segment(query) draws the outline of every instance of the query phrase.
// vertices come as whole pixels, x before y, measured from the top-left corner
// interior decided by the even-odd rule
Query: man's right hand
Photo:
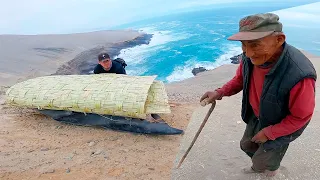
[[[200,103],[201,102],[206,99],[207,103],[211,103],[215,101],[216,100],[220,100],[222,99],[222,95],[217,91],[210,91],[206,92],[200,99]]]

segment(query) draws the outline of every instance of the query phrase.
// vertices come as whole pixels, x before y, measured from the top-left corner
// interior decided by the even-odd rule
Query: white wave
[[[209,30],[209,33],[212,34],[220,35],[222,34],[218,33],[213,30]]]
[[[201,45],[201,48],[213,50],[217,50],[217,47],[212,45],[211,46],[207,45],[203,45],[202,47]]]
[[[171,50],[171,47],[167,47],[162,49],[163,51],[167,51]]]
[[[213,30],[209,30],[209,33],[214,35],[218,35],[222,37],[222,38],[227,37],[225,35],[217,32]]]
[[[207,29],[207,28],[199,24],[196,24],[196,28],[200,31],[206,31]]]
[[[225,53],[219,56],[215,61],[211,62],[208,61],[204,62],[200,62],[193,58],[188,61],[183,65],[182,66],[178,66],[175,68],[173,73],[169,75],[166,79],[169,83],[171,82],[180,81],[189,78],[193,77],[192,70],[194,68],[200,67],[204,67],[209,70],[214,69],[222,65],[226,64],[230,64],[231,62],[230,58],[241,53],[242,51],[241,47],[233,45],[234,44],[230,44],[228,45],[227,45]]]
[[[171,51],[175,52],[176,55],[183,53],[177,50],[173,50]]]
[[[192,69],[196,67],[205,66],[206,63],[197,62],[196,59],[192,59],[188,61],[184,63],[184,65],[176,67],[175,68],[173,73],[166,78],[166,79],[170,84],[170,82],[179,81],[189,78],[193,76],[192,71]]]
[[[187,44],[185,45],[180,46],[182,47],[188,47],[194,45],[192,44]]]
[[[217,24],[237,24],[239,23],[231,22],[224,22],[218,21]]]
[[[173,21],[167,22],[169,21],[165,21],[157,23],[159,25],[163,25],[168,26],[172,28],[180,26],[181,22],[179,21]]]
[[[221,38],[214,38],[213,41],[216,41],[220,39]]]
[[[137,76],[144,74],[147,70],[147,68],[141,67],[138,68],[137,66],[136,68],[134,67],[135,68],[126,70],[126,72],[128,75]]]
[[[154,53],[155,53],[161,49],[161,50],[165,49],[168,50],[168,47],[165,47],[165,44],[170,42],[177,41],[189,38],[189,37],[193,36],[192,34],[184,33],[174,33],[170,31],[159,31],[154,27],[144,27],[146,28],[141,28],[140,31],[149,34],[153,34],[153,36],[150,41],[149,44],[144,44],[130,48],[125,49],[121,50],[119,55],[115,57],[115,58],[119,57],[125,59],[125,61],[131,64],[132,65],[139,64],[144,62]]]

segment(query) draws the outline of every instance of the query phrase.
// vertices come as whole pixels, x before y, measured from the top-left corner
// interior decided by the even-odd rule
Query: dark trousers
[[[286,152],[289,145],[289,144],[285,145],[272,149],[264,149],[263,144],[259,144],[252,142],[251,141],[252,137],[256,134],[261,130],[259,121],[254,115],[249,121],[246,127],[243,137],[240,142],[240,146],[243,151],[252,159],[252,163],[253,163],[252,167],[255,171],[262,172],[266,170],[273,171],[277,170],[280,166],[280,164]]]

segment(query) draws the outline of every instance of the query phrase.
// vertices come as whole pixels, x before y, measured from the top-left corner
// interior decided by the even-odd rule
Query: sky
[[[299,27],[316,28],[320,29],[320,0],[319,2],[305,5],[286,9],[273,12],[277,14],[278,14],[281,19],[280,20],[284,22],[287,28],[288,27]]]
[[[194,10],[198,8],[220,4],[230,3],[234,0],[148,0],[31,0],[27,1],[15,0],[1,0],[0,13],[0,34],[35,34],[68,33],[85,31],[91,28],[98,27],[111,27],[147,18],[165,15],[172,13]],[[252,2],[278,2],[278,0],[237,0],[237,3]],[[311,2],[315,2],[315,0],[290,0],[290,2],[303,2],[307,3]]]
[[[320,2],[316,2],[318,3],[314,3],[306,5],[290,8],[273,12],[279,15],[280,20],[283,24],[283,30],[287,37],[287,42],[288,42],[298,48],[303,49],[311,53],[316,55],[320,55],[320,10]]]

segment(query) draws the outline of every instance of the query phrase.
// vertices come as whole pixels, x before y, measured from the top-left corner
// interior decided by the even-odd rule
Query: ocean
[[[176,14],[150,19],[120,26],[114,29],[121,28],[133,29],[153,35],[153,37],[148,45],[141,45],[131,48],[123,49],[117,57],[123,58],[129,64],[126,68],[129,75],[157,75],[157,79],[167,83],[184,80],[193,76],[192,69],[201,66],[207,69],[213,69],[222,65],[231,63],[230,58],[241,53],[241,49],[240,42],[228,41],[227,37],[238,31],[238,23],[241,18],[250,14],[265,12],[271,12],[300,5],[296,4],[280,3],[267,4],[259,3],[250,5],[250,7],[244,5],[240,6],[233,5],[212,7],[199,11]],[[284,31],[287,35],[287,42],[298,47],[318,55],[320,54],[320,39],[317,35],[320,29],[297,26],[298,25],[287,27],[284,22]],[[302,35],[302,31],[307,33]]]

